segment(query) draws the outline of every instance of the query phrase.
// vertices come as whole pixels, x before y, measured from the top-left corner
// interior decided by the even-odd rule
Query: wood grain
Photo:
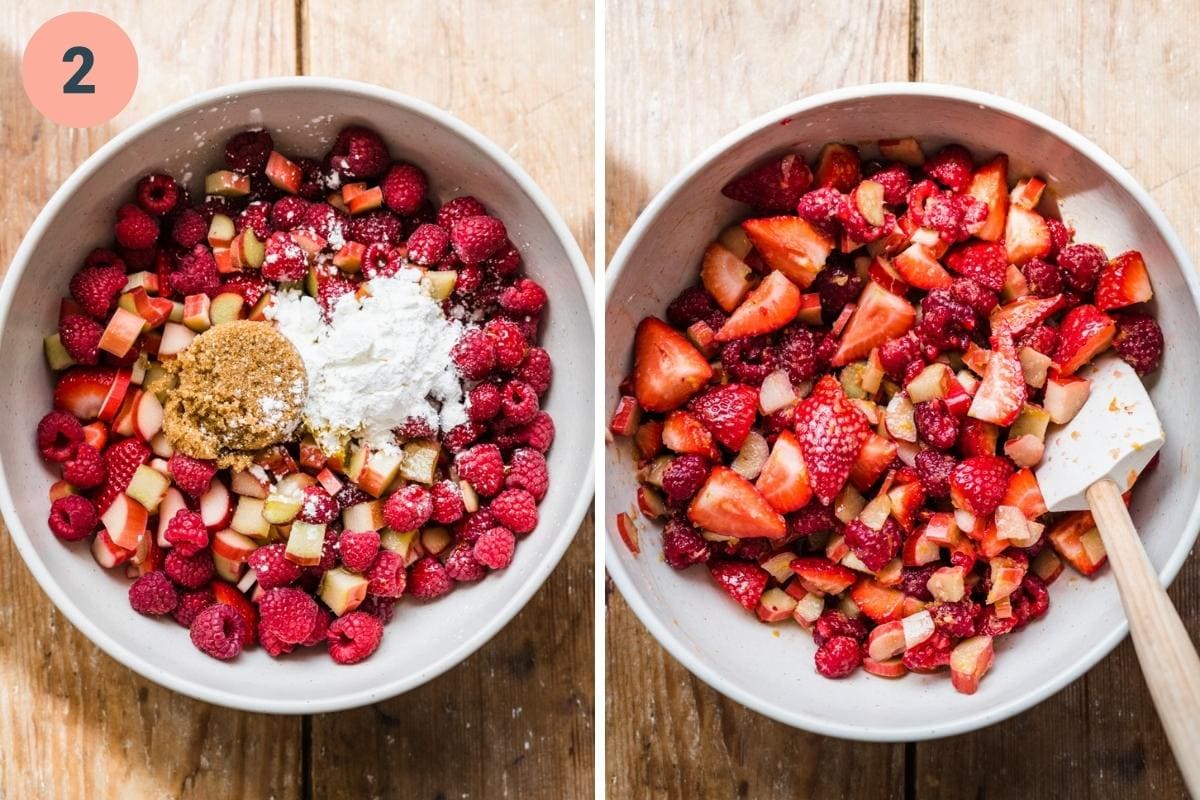
[[[906,79],[908,72],[908,2],[808,3],[697,2],[684,5],[616,0],[608,4],[606,62],[607,247],[611,254],[640,211],[669,178],[716,138],[758,115],[811,92],[859,82]],[[654,642],[616,591],[609,591],[607,608],[606,785],[611,798],[817,798],[904,797],[904,746],[866,745],[808,734],[766,719],[723,697],[687,672]]]
[[[16,798],[138,797],[143,798],[291,798],[300,796],[301,721],[295,718],[241,714],[183,698],[135,675],[94,647],[54,609],[26,569],[7,535],[0,537],[0,582],[7,598],[0,606],[0,685],[0,796]],[[69,131],[46,121],[28,103],[21,88],[19,61],[24,42],[43,21],[68,9],[66,3],[9,3],[0,10],[0,56],[6,65],[0,83],[0,125],[6,154],[0,162],[0,184],[7,187],[0,241],[0,264],[8,264],[25,230],[51,193],[86,156],[124,126],[172,101],[219,84],[258,76],[291,73],[295,60],[292,3],[278,1],[255,4],[252,10],[234,0],[212,0],[157,17],[151,25],[133,3],[101,2],[90,7],[118,21],[132,37],[142,64],[140,84],[129,106],[111,124],[85,131]],[[213,25],[214,21],[248,16],[243,26]]]
[[[501,634],[463,665],[423,688],[370,708],[312,720],[314,796],[433,798],[442,797],[587,798],[593,794],[593,528],[589,517],[560,566],[525,609]],[[379,3],[312,0],[306,4],[304,67],[309,73],[375,81],[443,107],[489,136],[521,163],[557,206],[588,256],[592,251],[593,147],[593,30],[591,2],[484,2],[426,3],[410,0],[388,4],[387,20],[365,26],[364,20],[378,15]],[[353,46],[330,47],[328,42],[354,42]]]

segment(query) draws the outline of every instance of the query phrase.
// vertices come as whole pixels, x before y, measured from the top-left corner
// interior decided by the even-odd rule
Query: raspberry
[[[1152,316],[1141,313],[1132,312],[1117,315],[1118,331],[1113,345],[1118,355],[1130,365],[1140,375],[1145,375],[1156,370],[1160,365],[1164,348],[1164,341],[1161,328]]]
[[[333,621],[333,615],[325,608],[318,607],[318,612],[316,622],[310,635],[300,645],[306,647],[313,647],[326,640],[329,628]]]
[[[519,366],[524,360],[528,349],[528,345],[518,325],[510,320],[497,318],[488,321],[484,326],[484,331],[493,341],[499,367],[506,370],[512,370]]]
[[[293,163],[301,170],[301,182],[296,193],[302,198],[311,202],[321,200],[324,196],[326,189],[326,178],[323,172],[321,164],[314,159],[302,157],[293,159]]]
[[[54,501],[50,508],[48,524],[54,535],[65,541],[76,541],[85,538],[95,530],[99,522],[96,510],[90,501],[79,495],[69,494]]]
[[[916,404],[914,412],[914,419],[919,436],[928,444],[942,451],[951,448],[957,440],[959,424],[957,419],[949,410],[941,397],[932,400]]]
[[[419,210],[426,197],[428,190],[428,181],[425,175],[419,168],[407,163],[398,163],[391,167],[380,184],[384,203],[395,212],[407,216],[414,214]]]
[[[667,306],[666,315],[668,320],[673,326],[683,329],[696,322],[707,318],[716,308],[713,298],[703,289],[697,286],[693,286],[686,289]]]
[[[1051,243],[1051,250],[1048,256],[1053,257],[1064,247],[1068,244],[1074,232],[1060,220],[1052,217],[1046,217],[1045,222],[1050,231]]]
[[[931,498],[942,498],[949,497],[951,473],[956,465],[955,459],[951,456],[933,449],[924,449],[918,453],[915,459],[915,467],[922,486],[927,496]]]
[[[949,664],[951,645],[949,637],[944,631],[936,630],[934,634],[922,643],[906,650],[902,658],[903,665],[913,672],[932,672]]]
[[[422,265],[433,265],[442,259],[450,245],[450,236],[444,228],[434,224],[425,223],[417,227],[407,240],[408,259],[414,263]]]
[[[375,531],[344,531],[339,538],[339,551],[342,564],[348,568],[361,573],[368,571],[374,562],[379,551],[380,543],[380,534]]]
[[[871,528],[858,519],[851,520],[844,528],[845,541],[857,557],[872,571],[878,571],[898,554],[901,542],[899,526],[889,517],[878,531]]]
[[[539,313],[547,302],[547,296],[545,290],[533,280],[527,278],[523,278],[502,291],[498,300],[500,306],[508,312],[523,315],[530,315]]]
[[[98,449],[85,442],[80,443],[73,458],[64,463],[62,474],[63,480],[80,489],[91,489],[100,486],[105,482],[107,471],[105,463]]]
[[[511,562],[515,549],[515,535],[505,527],[493,527],[482,533],[474,543],[473,554],[476,560],[490,569],[496,570],[506,568]]]
[[[851,266],[842,263],[831,263],[819,272],[812,288],[820,294],[823,318],[830,321],[836,319],[846,305],[856,301],[863,288],[863,281]]]
[[[432,486],[430,490],[433,507],[432,519],[439,524],[447,525],[457,522],[465,512],[465,508],[461,492],[457,484],[449,480],[442,480]]]
[[[485,422],[495,417],[500,413],[502,400],[500,390],[495,384],[483,383],[472,388],[468,393],[467,414],[470,419],[477,422]]]
[[[1032,294],[1044,298],[1060,293],[1063,287],[1063,277],[1058,267],[1047,261],[1037,258],[1032,258],[1024,264],[1021,270]]]
[[[165,215],[174,209],[180,197],[180,188],[171,176],[163,174],[153,174],[145,176],[138,181],[135,188],[135,194],[138,205],[147,213],[158,216]]]
[[[350,218],[335,208],[323,202],[315,202],[310,204],[306,211],[301,227],[327,239],[336,232],[343,238],[358,241],[348,229],[350,224]]]
[[[711,556],[711,547],[695,528],[682,517],[672,517],[664,526],[662,537],[664,557],[668,565],[677,570],[681,570],[698,563],[706,563]]]
[[[969,637],[975,635],[981,610],[980,606],[967,599],[956,602],[939,602],[930,604],[926,607],[930,612],[936,628],[957,639]]]
[[[527,534],[534,530],[538,521],[537,501],[527,490],[519,489],[505,489],[493,499],[489,507],[498,523],[517,534]]]
[[[376,132],[366,127],[353,125],[342,129],[336,138],[328,157],[329,164],[344,178],[351,180],[361,180],[374,177],[383,173],[390,161],[390,157],[385,144]]]
[[[968,195],[935,196],[927,205],[924,224],[937,232],[941,240],[952,244],[964,241],[980,229],[986,220],[988,213],[986,204]]]
[[[289,231],[301,225],[307,216],[310,203],[299,196],[288,195],[275,202],[270,208],[269,219],[270,229],[264,237],[272,231]]]
[[[956,506],[981,516],[993,513],[1002,500],[1007,489],[1008,481],[1013,471],[1012,465],[1006,458],[992,455],[982,455],[968,458],[956,466],[950,476],[950,488],[952,500]]]
[[[877,226],[871,225],[859,209],[855,202],[849,200],[842,204],[839,210],[838,220],[841,222],[846,235],[850,240],[860,243],[870,243],[878,240],[895,228],[895,216],[889,212],[885,214],[884,224]]]
[[[150,454],[149,448],[136,438],[129,438],[110,446],[104,453],[107,476],[105,486],[95,495],[94,500],[98,513],[104,513],[118,493],[124,492],[128,486],[137,467],[146,461]]]
[[[123,247],[133,250],[145,250],[153,247],[158,237],[159,227],[157,220],[148,214],[136,205],[127,203],[118,210],[117,220],[114,231],[117,242]]]
[[[815,499],[798,511],[788,515],[787,519],[789,535],[800,537],[807,537],[830,532],[837,530],[839,524],[833,513],[831,508],[823,505]]]
[[[162,536],[179,552],[185,555],[195,555],[209,545],[209,529],[204,527],[204,518],[200,516],[198,512],[180,508],[167,522],[167,529]]]
[[[974,311],[968,306],[953,298],[948,290],[932,290],[921,301],[923,316],[916,329],[918,338],[926,348],[935,352],[946,350],[965,350],[968,342],[967,333],[975,328],[976,320]]]
[[[721,349],[720,360],[725,369],[735,381],[759,386],[765,378],[779,367],[779,359],[777,351],[768,345],[765,337],[736,339],[725,344]]]
[[[96,365],[99,361],[99,344],[105,328],[93,318],[79,314],[71,314],[62,318],[58,327],[58,333],[62,344],[74,361],[87,365]]]
[[[362,257],[362,272],[366,279],[372,279],[378,277],[392,277],[405,265],[400,251],[384,243],[375,243],[366,247]]]
[[[190,626],[190,638],[195,646],[208,655],[221,660],[228,660],[238,655],[242,649],[246,625],[240,614],[233,607],[218,603],[214,603],[200,611],[195,617]]]
[[[879,349],[880,362],[888,376],[897,381],[902,380],[910,364],[921,361],[920,344],[914,336],[906,334],[905,336],[890,340],[881,345]]]
[[[987,317],[996,306],[998,302],[997,295],[971,278],[963,277],[954,280],[950,288],[950,293],[953,298],[971,308],[974,312],[982,317]]]
[[[265,168],[270,154],[274,147],[274,142],[269,132],[260,129],[243,131],[236,134],[228,140],[225,146],[225,162],[229,168],[248,175],[260,172]]]
[[[831,187],[821,187],[806,193],[800,197],[796,210],[797,215],[808,222],[815,228],[829,236],[836,236],[839,229],[837,221],[841,209],[847,202],[847,198],[835,189]]]
[[[383,633],[383,623],[375,616],[364,612],[354,611],[339,618],[330,624],[327,633],[329,652],[334,661],[340,664],[354,664],[362,661],[374,653],[380,644]]]
[[[482,263],[493,274],[500,277],[507,277],[513,275],[520,269],[522,262],[521,254],[510,241],[506,240],[505,244],[491,256]]]
[[[39,421],[36,431],[36,443],[42,458],[53,463],[63,463],[73,458],[84,437],[81,423],[70,413],[63,411],[51,411]]]
[[[362,497],[355,496],[352,502],[341,503],[342,494],[349,486],[340,491],[337,499],[331,496],[323,487],[314,484],[307,487],[303,490],[301,507],[297,518],[304,522],[311,524],[329,524],[336,519],[342,508],[371,500],[365,493],[357,492]]]
[[[181,452],[176,452],[168,459],[168,470],[176,486],[184,493],[192,497],[198,497],[209,489],[217,470],[216,464],[212,461],[195,459]]]
[[[544,453],[551,447],[555,434],[555,428],[552,418],[544,411],[539,411],[532,421],[523,426],[516,431],[519,444],[523,444]]]
[[[349,223],[349,238],[367,245],[377,243],[382,243],[394,246],[400,244],[402,237],[403,227],[400,219],[390,212],[383,210],[377,210],[352,218]]]
[[[453,588],[453,582],[447,573],[443,564],[433,557],[427,556],[417,561],[412,567],[408,577],[409,593],[419,599],[431,599],[445,594]]]
[[[183,296],[194,294],[209,294],[219,289],[220,279],[215,260],[211,251],[203,244],[197,244],[191,251],[180,258],[178,268],[169,274],[170,289]]]
[[[322,312],[323,318],[327,321],[331,318],[333,310],[343,296],[353,295],[357,287],[353,281],[339,275],[323,277],[319,279],[317,300]]]
[[[432,438],[436,435],[434,427],[429,420],[423,417],[412,416],[405,419],[395,430],[396,434],[403,439],[417,439]]]
[[[970,184],[973,171],[973,164],[970,152],[960,145],[951,144],[944,147],[924,162],[923,170],[927,175],[953,191],[959,193],[965,192]]]
[[[547,351],[539,347],[531,347],[527,352],[524,360],[513,373],[513,377],[526,383],[540,396],[544,394],[550,386],[552,374],[552,362]]]
[[[308,638],[316,624],[319,609],[311,596],[301,589],[295,588],[273,588],[265,592],[259,600],[260,629],[268,631],[282,641],[289,644],[299,644]]]
[[[394,613],[395,606],[398,601],[396,598],[386,598],[373,595],[368,595],[357,608],[356,611],[369,614],[377,618],[384,624],[390,621]]]
[[[1029,347],[1048,356],[1054,355],[1059,339],[1057,331],[1049,326],[1040,325],[1024,333],[1018,343],[1018,350],[1024,347]]]
[[[185,208],[174,219],[171,230],[171,237],[174,242],[184,249],[189,249],[205,241],[207,236],[208,225],[200,213],[190,208]]]
[[[144,249],[133,249],[119,246],[120,258],[130,272],[148,270],[156,263],[162,252],[155,247],[151,247]]]
[[[250,569],[254,571],[257,582],[263,589],[268,590],[293,584],[302,576],[303,569],[286,557],[286,545],[281,542],[260,547],[252,552],[246,562]]]
[[[928,588],[928,581],[938,567],[937,563],[917,568],[905,567],[902,571],[898,587],[905,594],[923,601],[932,601],[933,597]]]
[[[495,346],[491,338],[481,328],[470,328],[464,332],[451,350],[451,357],[460,374],[468,380],[481,380],[489,375],[495,366],[496,358]]]
[[[523,425],[531,421],[539,413],[539,406],[537,394],[528,385],[516,380],[507,382],[501,391],[501,408],[504,419],[507,424],[515,426]]]
[[[496,526],[493,514],[486,506],[476,512],[466,515],[455,527],[456,537],[461,540],[473,543],[489,529]]]
[[[1063,271],[1066,285],[1077,293],[1085,293],[1093,289],[1100,273],[1108,263],[1103,251],[1097,246],[1090,244],[1072,244],[1062,248],[1057,257],[1057,267]]]
[[[455,222],[450,231],[450,239],[453,250],[458,259],[465,264],[477,264],[483,262],[507,243],[507,232],[503,223],[497,218],[485,215],[477,215],[463,218]]]
[[[846,677],[856,670],[862,661],[861,647],[855,639],[845,636],[834,636],[824,641],[816,650],[814,660],[818,673],[827,678],[834,679]]]
[[[894,206],[904,202],[912,183],[911,178],[906,167],[902,163],[895,162],[871,175],[868,178],[884,187],[884,203]]]
[[[105,319],[112,310],[117,298],[126,284],[126,276],[122,266],[106,266],[86,267],[70,279],[69,289],[72,296],[84,312],[97,319]]]
[[[338,535],[331,527],[327,527],[325,532],[320,561],[315,565],[307,567],[305,571],[307,575],[314,576],[318,578],[337,565],[337,551]]]
[[[453,428],[444,434],[442,440],[443,447],[450,453],[455,455],[476,441],[485,429],[480,423],[469,421]]]
[[[504,480],[504,464],[499,448],[494,444],[480,444],[455,456],[455,466],[460,476],[469,483],[479,494],[489,497],[499,493]]]
[[[1024,577],[1018,590],[1011,595],[1013,606],[1013,612],[1018,621],[1018,628],[1045,615],[1049,609],[1050,601],[1048,589],[1044,581],[1037,575],[1033,573],[1027,573]]]
[[[176,589],[164,573],[156,570],[146,573],[135,580],[129,587],[128,594],[131,607],[140,614],[151,616],[163,615],[171,612],[178,606],[179,598]]]
[[[270,630],[263,627],[260,622],[258,635],[260,642],[265,650],[271,657],[276,658],[290,653],[294,651],[296,645],[285,642],[280,639]]]
[[[365,576],[369,579],[368,590],[369,594],[392,598],[399,597],[405,592],[408,581],[406,576],[404,559],[399,553],[381,548]]]
[[[436,224],[445,229],[451,230],[456,222],[469,217],[478,216],[485,216],[487,212],[485,206],[472,196],[460,196],[449,201],[441,206],[437,213]]]
[[[208,584],[212,580],[215,570],[211,554],[206,550],[202,550],[190,556],[186,555],[181,550],[172,549],[166,556],[164,560],[164,569],[167,575],[177,584],[188,589],[198,589]]]
[[[983,612],[978,621],[976,635],[996,637],[1009,633],[1016,627],[1019,621],[1015,613],[1011,617],[1003,618],[997,616],[994,607],[989,606]]]
[[[261,270],[263,277],[271,281],[282,282],[296,281],[304,278],[308,270],[308,255],[293,239],[289,234],[277,231],[269,235],[266,239],[265,255]]]
[[[211,591],[204,590],[185,592],[180,595],[176,606],[172,613],[173,619],[184,627],[190,627],[198,614],[203,610],[215,602]]]
[[[824,610],[814,624],[812,633],[814,642],[819,646],[823,644],[830,639],[839,636],[848,637],[860,643],[867,639],[868,632],[865,625],[861,619],[848,617],[841,611],[834,609]]]
[[[234,293],[241,295],[247,308],[251,308],[256,304],[271,287],[267,282],[257,277],[245,276],[229,280],[221,285],[220,291]]]
[[[429,521],[433,512],[433,502],[429,491],[416,483],[406,486],[390,495],[383,506],[383,515],[388,526],[397,531],[410,531],[419,529]]]
[[[473,556],[473,546],[465,541],[457,543],[447,554],[444,565],[447,575],[456,582],[472,582],[483,578],[486,573],[486,568]]]
[[[85,259],[83,265],[85,269],[96,268],[118,268],[123,274],[126,270],[126,265],[120,256],[111,250],[106,248],[94,248]]]
[[[668,500],[674,504],[681,504],[691,499],[708,477],[710,470],[707,460],[701,456],[694,454],[683,454],[672,459],[662,474],[662,487]]]
[[[548,472],[545,457],[537,450],[529,448],[519,448],[514,450],[510,458],[504,485],[508,488],[517,488],[526,490],[538,503],[544,498],[548,487]]]

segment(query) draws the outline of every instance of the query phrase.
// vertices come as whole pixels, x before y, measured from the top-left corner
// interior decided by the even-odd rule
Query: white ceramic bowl
[[[253,81],[203,93],[164,110],[122,133],[88,159],[56,192],[32,226],[8,270],[0,297],[0,408],[0,508],[22,556],[49,597],[82,632],[113,657],[151,680],[199,699],[240,709],[279,713],[311,713],[343,709],[382,700],[428,681],[472,654],[520,610],[557,564],[581,521],[592,496],[593,436],[578,420],[592,420],[594,352],[590,276],[577,245],[558,213],[528,175],[500,148],[454,117],[425,103],[372,85],[339,80],[297,78]],[[160,169],[185,180],[194,195],[202,193],[203,174],[221,162],[224,142],[234,132],[252,126],[267,126],[282,152],[320,156],[343,124],[364,122],[381,133],[395,158],[414,161],[427,171],[435,198],[474,194],[502,218],[524,257],[528,273],[545,286],[552,300],[542,329],[558,375],[543,405],[557,419],[557,439],[549,454],[550,490],[540,508],[541,525],[521,543],[511,567],[429,604],[401,602],[379,649],[370,659],[351,667],[337,666],[322,649],[274,661],[259,647],[228,663],[218,663],[190,646],[186,631],[172,622],[141,617],[129,608],[123,571],[108,574],[95,565],[85,542],[66,546],[48,531],[46,490],[54,477],[37,455],[32,431],[49,406],[52,383],[42,356],[41,338],[56,327],[58,299],[90,248],[109,240],[116,206],[142,174]]]
[[[1174,232],[1148,195],[1123,168],[1086,138],[1039,112],[995,96],[954,87],[925,84],[886,84],[849,88],[806,98],[758,119],[732,133],[697,158],[658,195],[635,223],[607,272],[606,404],[612,410],[618,385],[629,368],[634,326],[646,314],[663,315],[666,303],[695,279],[702,249],[726,225],[746,215],[746,208],[724,198],[719,189],[731,178],[767,156],[798,147],[811,159],[825,141],[869,142],[895,136],[915,135],[930,149],[947,142],[961,142],[981,156],[998,151],[1009,153],[1013,175],[1035,172],[1046,177],[1079,241],[1100,242],[1111,254],[1135,247],[1145,254],[1156,293],[1155,311],[1167,339],[1165,359],[1150,388],[1168,435],[1159,468],[1139,483],[1133,514],[1150,557],[1165,582],[1174,577],[1194,541],[1200,521],[1200,472],[1188,466],[1200,446],[1200,414],[1188,398],[1200,397],[1200,375],[1191,352],[1200,326],[1195,271]],[[607,567],[627,601],[652,633],[683,665],[719,691],[760,712],[791,725],[838,737],[891,741],[933,738],[980,728],[1032,706],[1083,674],[1121,641],[1127,630],[1115,585],[1107,573],[1088,581],[1069,572],[1051,587],[1051,610],[1044,619],[1001,641],[993,667],[973,697],[955,693],[946,674],[889,680],[858,672],[846,680],[828,681],[814,672],[811,636],[796,625],[763,625],[725,598],[699,567],[676,573],[661,560],[659,531],[642,522],[642,556],[634,558],[621,543],[614,528],[614,514],[630,506],[637,486],[627,441],[606,452]]]

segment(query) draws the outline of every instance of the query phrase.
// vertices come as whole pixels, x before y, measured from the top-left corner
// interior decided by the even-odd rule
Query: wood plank
[[[1196,4],[1115,2],[1100,8],[1080,0],[1053,4],[1024,0],[1006,4],[1004,18],[1022,21],[1019,27],[978,24],[983,5],[952,0],[921,0],[920,68],[923,79],[959,83],[996,91],[1053,115],[1097,142],[1147,186],[1193,254],[1200,245],[1200,229],[1194,219],[1193,199],[1200,190],[1200,156],[1193,147],[1191,109],[1181,98],[1190,97],[1200,65],[1190,34],[1200,17]],[[1148,798],[1187,796],[1143,683],[1133,648],[1128,641],[1075,685],[1018,718],[972,735],[917,746],[916,785],[920,798],[963,797],[962,786],[946,776],[971,775],[978,783],[978,796],[992,798],[1040,796]],[[1200,638],[1200,564],[1188,562],[1171,592],[1194,639]]]
[[[682,5],[614,0],[608,4],[606,64],[607,247],[610,254],[656,190],[706,146],[742,123],[807,93],[860,82],[906,79],[908,68],[908,3],[902,1],[843,4],[729,3],[710,0]],[[864,745],[805,733],[771,721],[727,699],[691,675],[654,642],[611,585],[607,610],[606,786],[613,798],[903,797],[904,746]]]
[[[459,797],[585,798],[593,791],[593,528],[589,518],[557,570],[516,619],[479,653],[436,681],[397,699],[354,712],[316,717],[312,722],[312,785],[316,796]],[[521,163],[557,206],[588,256],[592,253],[593,148],[593,11],[588,0],[487,3],[477,0],[437,4],[409,0],[389,4],[382,19],[378,2],[309,0],[305,14],[306,71],[381,83],[444,107],[500,144]],[[330,41],[355,42],[353,47],[328,48]]]
[[[81,635],[47,602],[6,535],[0,538],[0,581],[7,595],[0,611],[0,733],[0,797],[74,797],[287,798],[300,796],[301,726],[299,718],[243,714],[188,700],[141,678],[108,658]],[[140,85],[129,106],[110,124],[83,132],[63,129],[41,118],[22,94],[19,55],[31,34],[43,21],[75,4],[25,1],[0,7],[0,42],[8,68],[0,80],[0,125],[6,152],[0,163],[0,185],[7,187],[0,241],[0,264],[8,264],[25,229],[56,187],[88,155],[119,130],[168,103],[212,86],[262,75],[289,74],[295,66],[294,8],[291,0],[272,0],[247,6],[234,0],[211,0],[173,9],[148,21],[145,4],[110,0],[89,7],[120,22],[133,40],[141,62]]]

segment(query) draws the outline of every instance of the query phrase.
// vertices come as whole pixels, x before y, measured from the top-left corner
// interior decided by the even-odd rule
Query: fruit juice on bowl
[[[632,296],[650,275],[630,277],[625,261],[655,262],[657,250],[683,247],[669,220],[688,216],[693,237],[714,216],[692,274],[668,278],[665,298],[634,300],[627,371],[609,375],[616,392],[609,429],[633,453],[637,483],[613,482],[626,493],[615,523],[615,577],[644,621],[690,667],[716,687],[780,719],[838,735],[861,735],[822,700],[797,709],[782,681],[761,676],[758,686],[729,672],[729,650],[680,616],[722,627],[749,652],[760,650],[749,624],[722,622],[740,604],[746,617],[781,626],[786,647],[812,658],[810,674],[824,678],[917,676],[872,690],[878,700],[929,697],[940,671],[961,694],[985,693],[997,651],[1024,651],[1020,629],[1039,641],[1058,597],[1071,605],[1081,588],[1070,575],[1094,576],[1104,564],[1103,546],[1088,512],[1048,515],[1035,476],[1048,430],[1069,421],[1088,398],[1087,365],[1108,350],[1153,382],[1167,346],[1158,320],[1163,289],[1150,279],[1154,231],[1118,238],[1058,212],[1036,161],[1010,161],[1002,148],[896,136],[896,129],[798,146],[783,143],[798,117],[781,113],[747,127],[687,170],[647,211],[618,257],[608,313],[611,329],[620,296]],[[660,549],[667,569],[682,570],[683,581],[650,577],[635,556]],[[937,723],[914,727],[892,718],[881,737],[928,736]],[[753,135],[776,140],[773,156],[750,155]],[[724,591],[710,594],[721,609],[697,609],[705,582]],[[831,129],[837,116],[814,101],[816,126]],[[686,609],[668,598],[669,586],[686,584]],[[817,692],[823,688],[789,668],[788,677]],[[796,630],[809,631],[813,644],[800,646]],[[727,198],[691,200],[698,190]],[[840,113],[857,107],[847,96]]]

